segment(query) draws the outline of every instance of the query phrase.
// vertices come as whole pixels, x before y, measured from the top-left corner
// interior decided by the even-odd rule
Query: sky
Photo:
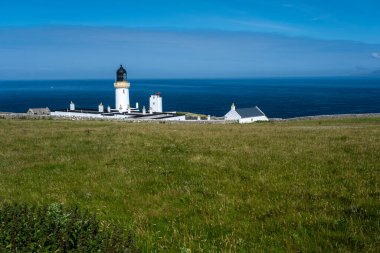
[[[84,79],[111,78],[119,64],[124,64],[131,78],[239,78],[285,76],[314,76],[369,75],[380,71],[380,1],[334,0],[329,1],[283,0],[237,0],[231,1],[217,0],[167,0],[155,1],[141,0],[137,1],[119,0],[106,1],[94,0],[90,1],[78,0],[52,1],[42,0],[0,0],[0,79]]]

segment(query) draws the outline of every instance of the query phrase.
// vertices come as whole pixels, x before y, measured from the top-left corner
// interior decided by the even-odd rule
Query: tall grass
[[[82,211],[78,207],[64,208],[61,204],[53,203],[52,204],[41,207],[18,204],[5,204],[0,207],[0,252],[87,252],[118,252],[122,253],[129,252],[137,252],[134,246],[131,236],[126,234],[123,230],[109,224],[103,224],[97,219],[95,215]]]
[[[380,251],[380,119],[357,119],[264,123],[249,125],[205,125],[137,124],[133,123],[85,121],[78,122],[56,121],[0,120],[0,202],[14,201],[41,205],[57,202],[69,205],[75,204],[95,212],[100,219],[118,224],[135,233],[137,246],[145,252],[266,252],[270,251],[317,252]]]

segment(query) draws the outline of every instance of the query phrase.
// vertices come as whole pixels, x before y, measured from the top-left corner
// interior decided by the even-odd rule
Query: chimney
[[[209,121],[211,120],[211,116],[209,114],[207,117],[208,122]]]
[[[70,104],[70,110],[73,111],[75,110],[75,105],[73,101],[71,101]]]
[[[232,103],[231,108],[232,111],[235,111],[236,109],[235,105],[236,104]]]
[[[101,101],[98,107],[98,111],[102,113],[104,112],[104,107],[102,103]]]
[[[142,111],[143,115],[145,115],[146,114],[146,110],[145,106],[143,106]]]
[[[153,114],[153,110],[151,106],[149,109],[149,113],[152,114]]]
[[[140,103],[136,102],[136,109],[139,109],[139,104]]]

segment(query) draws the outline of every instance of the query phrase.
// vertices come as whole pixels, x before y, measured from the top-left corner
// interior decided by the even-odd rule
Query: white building
[[[119,111],[120,112],[126,112],[130,106],[129,93],[130,84],[127,80],[127,73],[125,69],[124,69],[121,64],[120,67],[117,71],[116,73],[117,77],[116,78],[116,82],[114,83],[115,91],[115,109]]]
[[[251,108],[246,108],[236,109],[234,104],[232,104],[231,109],[224,117],[225,120],[232,121],[237,121],[240,123],[249,123],[259,121],[269,121],[269,120],[265,114],[256,106]]]
[[[155,94],[150,96],[150,112],[163,112],[162,99],[160,92]]]
[[[127,80],[127,72],[121,64],[119,68],[116,72],[116,80],[114,84],[115,92],[115,107],[113,110],[110,105],[106,107],[100,102],[97,109],[93,108],[85,108],[76,106],[72,100],[70,103],[69,108],[52,111],[51,115],[56,117],[76,119],[106,119],[142,121],[146,120],[148,121],[152,120],[165,121],[185,121],[186,119],[185,115],[179,115],[175,112],[163,112],[162,96],[159,93],[155,94],[150,97],[150,103],[149,112],[144,105],[140,111],[138,102],[135,108],[130,106],[129,90],[130,84]],[[37,111],[33,109],[29,113],[33,114]]]

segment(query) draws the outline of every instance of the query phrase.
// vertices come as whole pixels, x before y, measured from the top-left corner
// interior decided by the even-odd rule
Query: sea
[[[288,118],[305,116],[343,114],[380,113],[380,78],[364,77],[329,77],[319,78],[266,78],[244,79],[185,79],[131,80],[130,97],[132,106],[137,101],[142,108],[143,104],[149,108],[149,96],[159,91],[163,98],[163,106],[165,111],[171,111],[192,112],[215,116],[222,116],[229,111],[232,103],[238,108],[243,108],[257,106],[270,118]],[[114,95],[113,80],[46,80],[40,81],[34,80],[32,81],[0,81],[0,112],[26,112],[29,108],[48,107],[52,110],[68,108],[71,100],[75,102],[76,106],[82,108],[96,108],[101,101],[105,106],[114,106]]]

